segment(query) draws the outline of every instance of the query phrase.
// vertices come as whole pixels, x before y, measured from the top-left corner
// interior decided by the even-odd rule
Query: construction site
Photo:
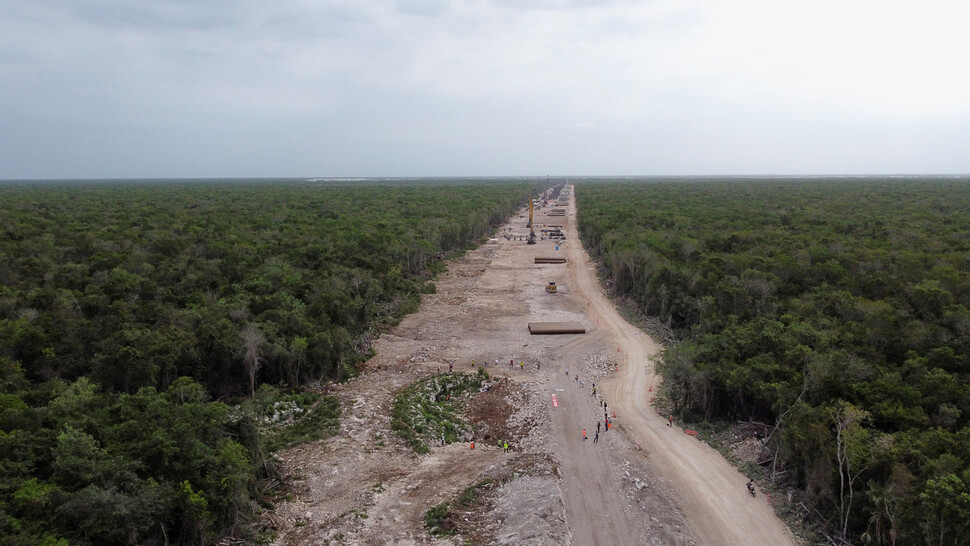
[[[533,199],[531,205],[500,228],[496,237],[452,263],[436,284],[436,293],[425,295],[419,310],[374,343],[376,353],[360,376],[330,389],[341,400],[343,411],[339,435],[282,452],[281,461],[290,486],[287,495],[265,519],[277,534],[275,544],[462,544],[689,545],[794,544],[794,538],[764,499],[752,499],[743,488],[746,478],[713,450],[658,414],[651,403],[660,381],[653,369],[662,347],[620,317],[597,282],[595,269],[578,240],[573,187],[560,185]],[[428,453],[418,454],[391,430],[394,395],[408,385],[449,371],[488,375],[482,389],[470,399],[463,416],[471,429],[461,441],[433,443]],[[433,535],[428,522],[439,507],[445,524]]]

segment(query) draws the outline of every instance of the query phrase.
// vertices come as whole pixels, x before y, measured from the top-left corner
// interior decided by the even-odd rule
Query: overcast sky
[[[237,177],[592,175],[829,174],[970,174],[970,3],[965,0],[818,0],[797,2],[786,0],[399,0],[0,0],[0,178]]]

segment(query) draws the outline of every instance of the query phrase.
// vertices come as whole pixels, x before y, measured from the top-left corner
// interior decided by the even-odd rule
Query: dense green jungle
[[[607,284],[646,315],[657,317],[674,332],[676,341],[666,348],[661,370],[667,395],[679,415],[689,420],[765,422],[763,474],[805,508],[819,534],[833,542],[861,544],[970,544],[970,267],[970,180],[924,179],[714,180],[576,183],[581,236],[590,253],[601,262]]]
[[[5,544],[195,544],[230,536],[257,540],[262,532],[254,513],[272,504],[280,479],[273,466],[272,451],[336,432],[341,408],[318,386],[350,377],[370,354],[370,341],[416,307],[446,259],[477,243],[529,199],[540,180],[476,180],[113,182],[3,183],[0,187],[0,540]],[[581,235],[613,291],[666,324],[676,336],[661,364],[666,393],[680,417],[693,421],[765,423],[762,474],[807,509],[807,523],[832,541],[862,544],[968,544],[970,513],[970,181],[945,179],[675,180],[577,181]]]
[[[37,182],[0,184],[0,542],[10,545],[61,544],[198,544],[229,536],[257,539],[261,531],[253,514],[271,504],[278,481],[272,451],[336,432],[340,410],[337,400],[311,387],[348,378],[371,353],[370,340],[417,308],[422,293],[434,291],[433,278],[444,269],[443,260],[475,245],[528,200],[538,181],[446,180],[356,182],[244,181]]]

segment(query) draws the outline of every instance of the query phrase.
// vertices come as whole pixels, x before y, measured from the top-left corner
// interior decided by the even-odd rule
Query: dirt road
[[[296,447],[279,455],[291,485],[286,498],[265,520],[277,532],[276,544],[467,544],[678,545],[791,544],[793,539],[761,496],[753,500],[744,489],[745,478],[711,449],[659,417],[650,405],[649,387],[656,384],[652,359],[659,349],[650,338],[623,320],[603,295],[592,266],[576,237],[575,203],[571,198],[566,217],[552,217],[547,207],[537,212],[536,224],[562,224],[568,239],[560,244],[544,238],[536,245],[525,244],[527,217],[521,213],[500,229],[500,237],[449,264],[449,271],[436,282],[437,293],[425,296],[419,310],[373,344],[378,354],[367,363],[363,374],[346,383],[327,387],[342,401],[341,429],[336,437]],[[389,429],[394,394],[406,385],[453,367],[458,372],[476,372],[486,362],[491,389],[472,398],[467,417],[475,429],[473,436],[446,446],[432,445],[430,454],[417,455]],[[453,537],[431,537],[423,519],[430,507],[453,500],[468,487],[485,480],[496,485],[483,490],[473,508],[454,511],[449,515],[459,534]],[[526,324],[537,321],[580,322],[588,329],[585,335],[530,336]],[[536,255],[565,254],[567,264],[535,265]],[[559,282],[559,294],[549,294],[543,289],[550,279]],[[507,440],[512,446],[508,453],[497,446]],[[607,415],[614,426],[605,430]]]
[[[744,488],[746,478],[713,449],[691,437],[675,426],[669,427],[666,419],[656,413],[650,405],[650,393],[660,382],[654,371],[654,361],[660,350],[660,346],[648,336],[624,320],[609,301],[604,297],[587,255],[579,244],[567,246],[569,277],[576,292],[588,301],[588,315],[591,321],[610,332],[610,338],[618,349],[620,365],[617,375],[609,378],[604,386],[605,393],[621,417],[623,428],[633,441],[639,442],[648,458],[671,482],[683,502],[682,509],[689,527],[700,544],[727,545],[771,544],[778,545],[793,543],[792,535],[766,502],[752,499]],[[568,233],[576,233],[575,200],[571,199],[567,227]]]

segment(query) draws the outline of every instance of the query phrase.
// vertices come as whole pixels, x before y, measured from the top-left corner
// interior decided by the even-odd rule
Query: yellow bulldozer
[[[549,281],[548,285],[546,285],[545,290],[548,293],[557,293],[557,286],[555,281]]]

